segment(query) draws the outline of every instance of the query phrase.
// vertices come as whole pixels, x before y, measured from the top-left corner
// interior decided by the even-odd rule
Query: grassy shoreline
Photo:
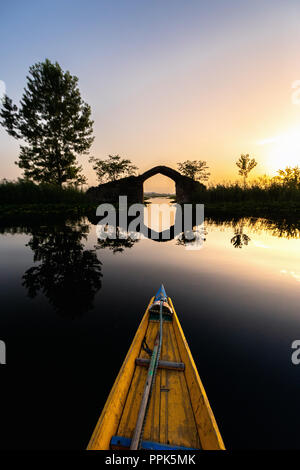
[[[251,201],[249,202],[246,201],[242,203],[240,202],[235,203],[231,202],[215,203],[204,203],[205,213],[208,215],[222,215],[246,217],[262,217],[266,218],[271,217],[277,217],[294,218],[300,217],[300,203],[279,202],[265,203],[255,203]]]
[[[294,203],[288,202],[265,202],[261,203],[250,201],[234,202],[204,203],[205,215],[219,215],[247,217],[282,217],[291,218],[300,217],[300,204],[298,201]],[[39,215],[46,216],[46,215],[73,216],[83,216],[91,214],[95,215],[96,209],[100,203],[80,202],[59,202],[57,203],[36,203],[14,204],[12,203],[0,204],[0,219],[4,217]]]
[[[88,203],[55,203],[45,204],[47,203],[37,204],[27,203],[25,204],[0,204],[0,221],[9,217],[13,218],[15,217],[28,218],[38,216],[42,218],[49,216],[65,217],[71,217],[73,218],[86,216],[90,214],[95,214],[97,205],[95,205]]]

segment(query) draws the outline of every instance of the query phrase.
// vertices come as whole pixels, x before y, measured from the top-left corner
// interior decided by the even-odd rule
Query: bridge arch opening
[[[176,193],[175,181],[169,177],[159,173],[156,174],[146,179],[143,183],[143,190],[144,196],[151,196],[151,194],[168,195],[174,196]]]

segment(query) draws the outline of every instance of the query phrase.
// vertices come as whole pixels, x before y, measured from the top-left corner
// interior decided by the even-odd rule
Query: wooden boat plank
[[[132,438],[136,423],[146,380],[147,376],[147,369],[143,368],[138,368],[136,367],[125,405],[123,411],[116,435],[119,435]]]
[[[157,370],[157,374],[152,393],[152,397],[150,403],[147,419],[145,424],[144,437],[143,439],[147,439],[152,441],[159,442],[160,438],[160,424],[159,420],[160,406],[160,394],[161,374],[161,370]]]
[[[167,379],[168,375],[166,370],[162,370],[161,373],[161,377],[160,398],[160,413],[159,417],[160,427],[160,437],[159,442],[164,443],[168,443],[168,396],[169,392],[163,391],[165,392],[162,392],[162,388],[168,389],[168,381]]]
[[[186,382],[185,375],[181,374],[176,371],[162,370],[161,388],[166,390],[161,392],[160,438],[160,442],[166,444],[200,448],[200,442],[187,386]],[[170,323],[165,325],[165,332],[166,340],[163,345],[162,354],[163,360],[173,360],[173,358],[180,360],[180,356],[173,325],[174,324]]]

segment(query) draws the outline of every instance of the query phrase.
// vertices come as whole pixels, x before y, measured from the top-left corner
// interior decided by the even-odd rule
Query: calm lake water
[[[1,369],[1,448],[81,449],[85,448],[150,298],[162,282],[173,301],[227,448],[300,448],[299,418],[300,412],[300,367],[292,364],[292,342],[300,337],[300,232],[296,225],[259,219],[228,221],[206,219],[201,250],[189,250],[178,240],[159,242],[147,239],[118,243],[97,243],[96,226],[87,219],[54,222],[45,220],[40,224],[19,222],[0,224],[0,292],[1,298],[0,339],[6,341],[7,365]]]

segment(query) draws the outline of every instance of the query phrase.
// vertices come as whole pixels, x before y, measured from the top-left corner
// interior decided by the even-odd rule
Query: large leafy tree
[[[30,67],[26,85],[19,108],[5,94],[0,112],[1,124],[11,136],[24,142],[20,147],[19,161],[15,163],[24,170],[24,176],[35,181],[61,185],[66,182],[85,183],[85,179],[81,174],[82,168],[78,164],[76,156],[87,153],[93,141],[92,132],[91,107],[82,100],[78,86],[78,78],[71,75],[68,71],[64,72],[58,63],[51,63],[48,59],[43,62],[38,63]]]
[[[98,180],[101,183],[112,181],[115,181],[120,178],[128,176],[135,175],[138,168],[132,164],[131,160],[127,159],[122,159],[120,155],[109,155],[107,159],[105,160],[98,159],[92,156],[89,161],[93,164],[93,168],[96,172]]]
[[[243,177],[244,189],[246,186],[246,181],[249,174],[252,170],[257,164],[256,160],[254,158],[250,158],[249,154],[241,154],[240,158],[239,159],[236,163],[239,169],[239,174]]]
[[[199,161],[195,160],[193,161],[187,160],[185,161],[177,164],[179,170],[182,174],[195,180],[203,181],[207,181],[210,175],[211,174],[207,171],[209,167],[208,168],[207,163],[208,162],[199,160]]]

